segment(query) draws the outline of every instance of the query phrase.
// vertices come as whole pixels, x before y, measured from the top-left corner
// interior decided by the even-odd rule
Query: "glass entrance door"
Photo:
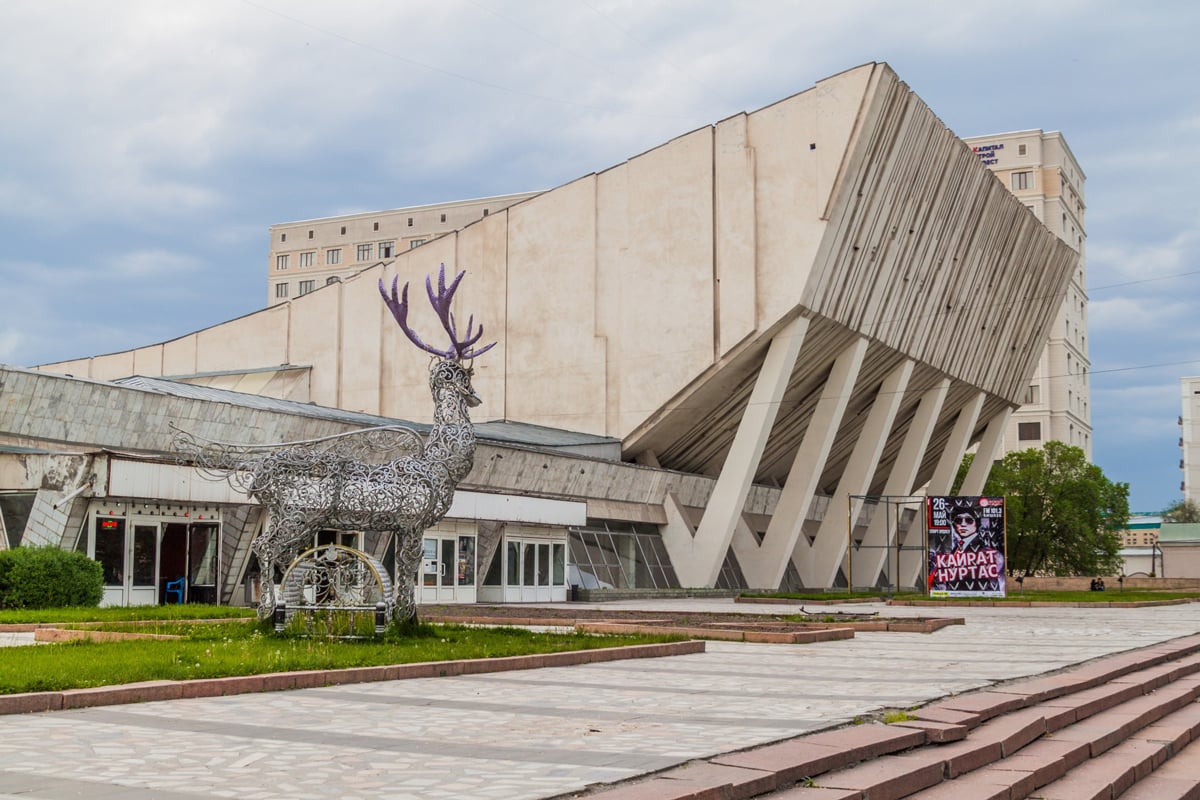
[[[505,547],[505,575],[504,602],[554,602],[566,600],[566,574],[565,543],[531,540],[507,539]]]
[[[126,520],[115,518],[97,518],[95,534],[95,559],[102,565],[104,576],[104,590],[101,605],[153,605],[158,602],[157,583],[159,548],[159,524],[138,522],[132,525],[132,532],[127,530]]]
[[[451,603],[476,603],[475,558],[476,537],[472,535],[452,536],[429,535],[424,538],[421,570],[418,576],[418,597],[422,603],[444,602]]]

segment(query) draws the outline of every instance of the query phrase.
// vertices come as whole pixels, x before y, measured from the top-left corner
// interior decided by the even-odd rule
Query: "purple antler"
[[[387,292],[382,277],[379,282],[379,289],[385,303],[409,340],[425,351],[443,358],[460,361],[472,359],[486,352],[496,345],[496,341],[477,349],[470,349],[483,335],[482,325],[473,333],[474,324],[473,315],[469,318],[465,338],[460,340],[457,334],[455,318],[450,309],[453,298],[461,281],[465,275],[465,271],[460,271],[447,288],[445,281],[445,267],[443,262],[439,268],[438,288],[435,294],[429,275],[425,278],[428,297],[444,328],[450,337],[451,346],[443,351],[426,344],[407,324],[408,302],[408,282],[397,297],[398,275],[393,279],[390,296]]]

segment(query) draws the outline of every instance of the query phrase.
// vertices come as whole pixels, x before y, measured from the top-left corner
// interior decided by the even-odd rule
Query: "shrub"
[[[21,547],[0,552],[0,607],[34,609],[73,606],[98,606],[103,594],[103,571],[100,564],[81,553],[63,550],[53,546]]]

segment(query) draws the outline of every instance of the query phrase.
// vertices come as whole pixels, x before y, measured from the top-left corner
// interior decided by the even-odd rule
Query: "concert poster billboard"
[[[927,498],[928,584],[930,597],[1005,597],[1005,506],[1003,497],[951,496],[932,496]]]

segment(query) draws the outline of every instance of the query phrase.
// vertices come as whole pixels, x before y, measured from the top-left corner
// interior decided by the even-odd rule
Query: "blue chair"
[[[165,603],[183,604],[184,600],[186,582],[185,578],[181,577],[175,580],[169,581],[165,584]]]

